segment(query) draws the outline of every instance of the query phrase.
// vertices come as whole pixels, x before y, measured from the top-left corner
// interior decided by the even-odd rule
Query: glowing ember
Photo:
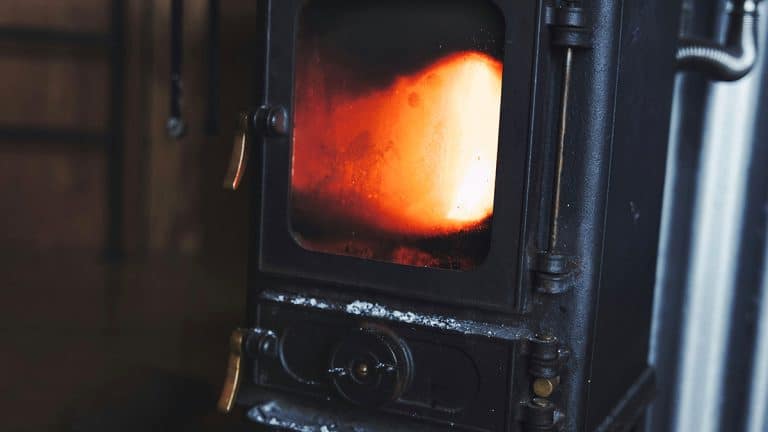
[[[496,59],[478,52],[462,52],[442,59],[412,75],[399,77],[388,87],[364,92],[346,91],[343,77],[337,82],[329,71],[324,71],[320,62],[297,69],[292,186],[295,200],[305,196],[317,210],[340,214],[357,223],[384,231],[425,236],[446,234],[475,226],[492,216],[501,95],[502,65]]]

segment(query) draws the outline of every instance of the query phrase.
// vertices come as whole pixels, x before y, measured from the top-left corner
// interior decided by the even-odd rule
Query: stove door
[[[371,289],[411,297],[499,309],[513,309],[518,301],[525,184],[529,173],[528,158],[536,10],[533,2],[508,2],[461,0],[293,0],[268,2],[266,9],[265,67],[262,100],[265,106],[284,108],[291,122],[286,135],[264,136],[256,172],[261,201],[254,215],[259,225],[258,267],[260,271]]]

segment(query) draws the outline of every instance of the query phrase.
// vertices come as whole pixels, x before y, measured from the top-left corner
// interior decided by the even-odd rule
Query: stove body
[[[656,391],[647,355],[680,3],[676,1],[627,2],[603,0],[561,4],[498,0],[364,0],[263,0],[260,13],[263,39],[254,48],[258,82],[246,180],[252,197],[247,326],[234,342],[243,355],[238,401],[256,423],[298,430],[465,430],[469,431],[630,430]],[[416,151],[424,128],[473,137]],[[449,156],[417,166],[436,152],[461,153],[462,144],[472,149],[457,162]],[[478,170],[483,181],[456,179],[456,173]],[[436,113],[430,105],[458,104],[456,111]],[[399,118],[403,106],[420,113]],[[350,143],[345,148],[330,148],[336,139]],[[468,184],[476,187],[467,194],[456,193]]]

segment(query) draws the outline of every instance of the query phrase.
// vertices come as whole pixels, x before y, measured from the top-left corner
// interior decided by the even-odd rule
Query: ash
[[[299,296],[292,296],[288,298],[284,295],[278,295],[273,298],[278,302],[289,303],[298,306],[307,306],[315,308],[324,310],[333,308],[328,303],[318,300],[314,298],[307,298]]]
[[[348,302],[340,302],[329,300],[325,300],[294,294],[286,294],[266,291],[262,294],[262,298],[270,301],[302,307],[346,313],[351,315],[381,319],[396,322],[435,328],[443,330],[483,336],[491,338],[517,339],[531,337],[531,332],[523,327],[510,327],[503,324],[491,324],[473,321],[461,320],[438,315],[399,310],[388,307],[382,304],[359,300]]]
[[[409,311],[405,312],[397,310],[391,310],[380,304],[372,303],[358,300],[346,305],[345,309],[347,313],[355,315],[365,316],[385,319],[407,323],[439,328],[447,330],[464,331],[469,324],[465,322],[451,318],[448,318],[435,315],[414,313]]]
[[[285,419],[280,418],[280,414],[284,414],[279,406],[274,402],[270,402],[261,406],[255,407],[248,413],[248,417],[254,422],[286,430],[297,432],[335,432],[339,431],[335,424],[331,424],[309,425],[297,422],[287,418]]]

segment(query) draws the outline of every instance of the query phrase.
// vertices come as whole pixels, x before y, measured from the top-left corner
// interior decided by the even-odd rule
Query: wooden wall
[[[4,217],[0,228],[0,245],[5,249],[36,251],[54,248],[98,248],[102,245],[105,228],[103,205],[106,175],[102,156],[98,148],[47,143],[22,143],[6,140],[0,144],[0,211]],[[41,125],[98,131],[105,126],[106,118],[102,103],[107,95],[107,57],[91,52],[58,49],[37,44],[25,45],[4,41],[0,47],[0,125],[26,126]],[[0,1],[0,26],[103,31],[110,15],[101,0],[61,0],[54,2],[43,0]]]
[[[248,105],[251,66],[249,52],[253,43],[254,1],[222,0],[220,135],[208,137],[204,130],[207,96],[207,0],[186,0],[184,19],[184,88],[183,111],[190,130],[180,141],[167,138],[165,124],[168,116],[170,0],[126,0],[124,200],[123,230],[127,255],[168,254],[243,254],[245,249],[246,192],[228,193],[220,189],[220,181],[226,167],[236,112]],[[16,142],[0,141],[0,208],[5,223],[0,224],[0,250],[35,253],[73,250],[100,253],[104,244],[106,228],[107,171],[104,151],[100,145]],[[83,129],[97,133],[106,131],[109,111],[109,56],[97,49],[73,49],[4,41],[0,46],[0,125],[35,125]],[[0,27],[28,27],[98,32],[110,31],[110,0],[5,0],[0,3]]]

